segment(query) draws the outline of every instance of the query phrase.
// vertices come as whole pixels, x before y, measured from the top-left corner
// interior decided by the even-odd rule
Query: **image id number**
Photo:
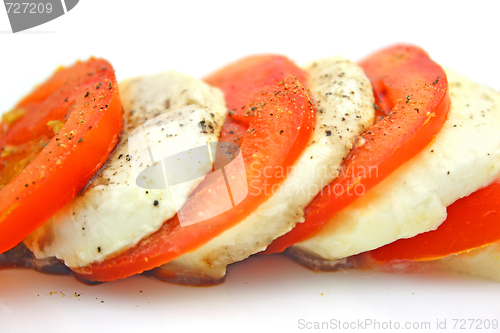
[[[47,4],[41,3],[5,3],[7,9],[7,13],[16,13],[14,14],[29,13],[33,14],[42,13],[51,13],[53,9],[53,7],[51,3],[45,3]]]

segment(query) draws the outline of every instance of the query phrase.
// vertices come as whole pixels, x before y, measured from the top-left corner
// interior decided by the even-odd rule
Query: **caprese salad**
[[[116,82],[112,66],[103,59],[91,59],[60,70],[3,116],[0,125],[0,267],[24,266],[50,272],[70,272],[86,282],[111,281],[142,273],[170,282],[199,285],[223,282],[227,266],[255,254],[286,253],[300,263],[315,270],[333,270],[350,267],[390,268],[405,262],[427,261],[499,280],[500,200],[500,93],[440,67],[419,47],[398,44],[372,54],[358,64],[338,56],[315,60],[302,68],[282,55],[260,55],[247,57],[217,71],[201,80],[173,71]],[[194,153],[206,145],[207,154]]]

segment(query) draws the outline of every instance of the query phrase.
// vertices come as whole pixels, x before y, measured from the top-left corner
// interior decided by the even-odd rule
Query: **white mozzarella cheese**
[[[148,167],[150,163],[185,150],[205,145],[209,142],[217,142],[226,114],[225,100],[221,91],[208,85],[200,80],[176,72],[172,71],[158,75],[131,79],[120,83],[119,87],[126,119],[124,138],[109,158],[105,166],[84,192],[55,215],[45,224],[24,240],[37,258],[56,257],[63,260],[68,267],[79,267],[104,260],[106,257],[135,245],[143,238],[157,231],[165,221],[174,216],[177,210],[194,188],[202,181],[203,177],[187,182],[183,188],[177,190],[173,199],[170,189],[150,183],[145,184],[146,188],[139,187],[136,182],[139,172]],[[205,175],[212,171],[212,164],[210,163],[196,164],[196,173]],[[148,142],[149,152],[141,140],[131,140],[136,133]],[[148,185],[159,189],[147,189]],[[204,125],[211,128],[200,126],[200,121]]]
[[[492,244],[466,252],[461,253],[456,255],[452,255],[436,261],[431,264],[465,273],[474,275],[499,281],[500,279],[500,241]]]
[[[489,184],[500,172],[500,94],[492,89],[477,84],[448,70],[448,76],[452,106],[449,118],[435,141],[423,151],[354,203],[335,216],[316,236],[293,246],[294,248],[331,260],[342,258],[380,247],[401,238],[409,238],[423,232],[436,229],[446,219],[446,207],[455,201]]]
[[[309,144],[295,164],[293,169],[279,189],[273,192],[269,199],[255,210],[252,214],[240,223],[224,232],[193,252],[185,254],[168,264],[164,265],[163,269],[180,274],[204,276],[213,279],[219,279],[224,276],[228,264],[242,260],[253,254],[264,250],[273,240],[289,231],[298,223],[303,222],[303,210],[321,188],[333,180],[339,172],[343,160],[352,148],[353,143],[357,136],[374,122],[374,113],[372,87],[361,68],[340,56],[312,62],[307,68],[310,77],[309,87],[317,106],[316,125]]]

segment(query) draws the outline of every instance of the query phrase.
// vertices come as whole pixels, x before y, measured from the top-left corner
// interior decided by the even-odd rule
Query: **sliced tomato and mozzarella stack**
[[[39,86],[19,103],[14,109],[2,115],[0,126],[0,253],[5,252],[19,243],[27,235],[42,225],[55,213],[75,197],[104,162],[118,141],[123,129],[122,108],[113,68],[107,61],[100,59],[91,59],[56,71],[51,78]]]
[[[141,133],[155,150],[160,150],[166,155],[174,155],[185,150],[192,149],[212,141],[217,142],[219,134],[227,112],[223,95],[219,90],[211,87],[200,80],[172,71],[154,76],[132,79],[119,83],[125,117],[125,127],[124,138],[109,158],[104,167],[89,184],[84,192],[69,204],[59,211],[41,227],[26,238],[24,242],[37,258],[55,257],[64,261],[66,265],[73,269],[104,261],[108,257],[128,249],[158,230],[164,222],[176,215],[176,208],[168,189],[159,189],[157,184],[150,184],[151,189],[145,189],[137,186],[133,162],[144,162],[144,169],[155,161],[143,160],[150,155],[136,147],[131,135],[136,128],[144,129]],[[212,170],[211,164],[194,158],[192,165],[197,165],[199,174],[206,175]],[[177,199],[185,201],[188,195],[202,180],[187,183],[187,188],[177,195]],[[148,120],[158,126],[147,126]],[[153,160],[162,161],[158,156],[153,156]],[[204,124],[210,130],[204,130],[200,124]]]
[[[288,249],[289,254],[304,265],[319,270],[334,270],[339,268],[361,266],[383,269],[405,267],[404,262],[427,261],[442,259],[433,264],[492,278],[498,279],[498,242],[500,238],[499,207],[500,186],[498,182],[500,166],[500,94],[492,89],[476,84],[452,71],[447,71],[452,107],[443,128],[429,146],[372,189],[341,211],[336,211],[330,206],[321,206],[319,202],[331,199],[327,197],[317,197],[312,205],[311,220],[318,221],[317,216],[323,214],[328,216],[324,225],[308,238],[301,240]]]
[[[222,88],[225,93],[230,112],[222,130],[221,141],[239,144],[245,164],[249,194],[236,208],[192,225],[180,226],[177,216],[195,216],[217,206],[218,190],[227,191],[226,186],[202,185],[177,215],[169,200],[167,191],[145,190],[136,186],[131,168],[135,158],[129,147],[130,139],[122,142],[111,156],[105,167],[89,185],[83,194],[58,212],[43,226],[26,238],[25,243],[38,258],[57,257],[83,278],[88,280],[107,281],[139,273],[170,262],[151,274],[159,278],[177,281],[215,281],[224,278],[226,265],[263,250],[271,241],[287,232],[303,219],[303,210],[321,188],[335,177],[358,135],[374,122],[372,87],[359,66],[339,57],[322,60],[311,64],[309,74],[282,56],[257,56],[244,59],[212,75],[207,81]],[[176,74],[170,73],[162,76],[133,79],[120,84],[126,119],[125,137],[148,119],[157,119],[162,113],[191,103],[207,110],[205,115],[195,121],[177,120],[186,134],[172,137],[169,130],[165,139],[163,129],[149,141],[170,140],[171,151],[165,153],[170,156],[179,150],[179,141],[186,140],[185,135],[201,134],[199,124],[216,115],[214,132],[202,135],[197,145],[205,141],[216,141],[225,110],[221,92],[202,82]],[[306,87],[309,82],[321,111],[316,113]]]
[[[202,245],[225,230],[237,224],[269,199],[264,187],[283,183],[288,170],[295,163],[308,143],[314,127],[315,113],[312,101],[304,85],[305,73],[285,57],[277,56],[257,56],[243,60],[224,72],[231,95],[237,108],[230,109],[228,120],[224,123],[226,111],[224,99],[221,92],[205,83],[177,73],[170,73],[156,77],[140,78],[127,81],[120,85],[126,119],[125,138],[137,126],[144,128],[139,131],[151,145],[151,150],[134,147],[131,138],[122,141],[103,168],[81,195],[51,217],[49,221],[25,239],[25,244],[40,258],[55,256],[63,261],[81,278],[96,281],[110,281],[146,271],[168,262]],[[133,173],[133,162],[139,161],[154,163],[154,152],[162,149],[156,144],[165,141],[163,155],[175,155],[180,151],[211,142],[217,141],[224,122],[223,141],[239,145],[246,171],[245,181],[261,191],[246,196],[236,209],[231,209],[221,214],[210,214],[220,210],[220,195],[228,190],[225,183],[210,182],[202,177],[183,190],[185,205],[177,216],[175,207],[183,204],[177,197],[173,205],[168,191],[146,190],[135,185],[137,175]],[[188,118],[177,117],[178,107],[192,104],[203,112],[193,114],[188,111]],[[196,220],[202,214],[212,217],[193,224],[181,225],[179,215],[188,221]],[[275,175],[277,170],[284,171],[285,176],[268,177],[261,171],[271,169]],[[205,175],[212,171],[211,163],[204,168]],[[156,129],[148,124],[147,120],[153,121]],[[167,114],[163,122],[156,120]],[[175,110],[170,118],[168,110]],[[151,159],[143,159],[149,154]],[[185,141],[193,143],[191,147]]]
[[[115,145],[123,123],[117,118],[101,141],[90,130],[108,127],[103,121],[81,133],[69,125],[75,111],[61,130],[66,114],[44,118],[44,112],[33,111],[35,124],[43,123],[51,129],[19,143],[8,137],[29,127],[18,119],[33,106],[44,105],[34,93],[3,117],[2,158],[10,159],[0,175],[0,195],[8,196],[10,204],[0,210],[0,251],[8,250],[22,240],[38,258],[59,258],[79,277],[91,281],[110,281],[145,272],[155,278],[185,284],[199,284],[223,281],[227,265],[257,253],[287,252],[310,268],[331,270],[341,267],[390,265],[396,262],[437,259],[490,244],[494,245],[439,263],[493,274],[485,267],[497,253],[498,217],[498,183],[494,183],[500,169],[500,94],[450,73],[450,93],[446,73],[421,49],[400,44],[375,53],[357,65],[339,57],[318,60],[301,69],[285,57],[270,55],[248,57],[232,64],[209,76],[204,82],[173,71],[154,76],[136,78],[119,83],[125,118],[124,137],[98,173],[87,183]],[[44,211],[36,221],[17,225],[8,217],[29,210],[16,202],[23,189],[5,191],[18,183],[30,182],[33,174],[46,178],[47,170],[58,170],[60,164],[67,165],[63,156],[86,167],[85,176],[52,176],[53,181],[65,179],[64,200]],[[122,107],[111,97],[117,95],[114,78],[103,76],[84,87],[66,88],[60,79],[52,79],[50,87],[64,86],[52,96],[47,110],[70,107],[80,112],[80,125],[87,109],[98,110],[108,121]],[[177,169],[170,158],[206,146],[210,159],[191,154],[188,163]],[[32,163],[16,178],[20,166],[56,152],[59,158],[46,165]],[[99,157],[85,158],[92,146],[79,155],[76,143],[92,142]],[[61,140],[64,149],[71,144],[71,154],[60,153]],[[160,177],[146,178],[147,170]],[[480,224],[472,221],[478,211]],[[97,70],[85,76],[93,78]],[[450,95],[454,104],[450,111]],[[102,73],[109,66],[100,66]]]
[[[357,137],[373,123],[375,117],[374,102],[371,84],[359,66],[341,57],[334,57],[315,61],[305,68],[306,84],[309,88],[317,109],[313,131],[305,149],[297,152],[299,157],[288,170],[281,168],[264,168],[258,163],[251,163],[249,167],[257,170],[268,179],[274,177],[283,179],[276,187],[271,184],[256,188],[254,183],[249,182],[249,196],[255,195],[261,192],[267,196],[266,201],[248,213],[240,223],[236,224],[194,251],[185,254],[156,270],[152,274],[159,278],[171,276],[182,276],[187,279],[193,276],[202,276],[215,280],[221,280],[226,272],[226,266],[262,251],[276,238],[288,232],[298,223],[303,221],[305,207],[324,186],[332,181],[340,173],[341,165],[351,150]],[[251,58],[223,69],[207,78],[207,82],[219,87],[225,92],[229,109],[247,111],[251,105],[245,106],[246,102],[236,98],[233,89],[238,84],[236,78],[241,75],[242,67]],[[240,122],[242,118],[233,117],[223,130],[223,138],[232,131],[233,126],[246,126]],[[271,95],[271,99],[281,95],[295,87],[283,84]],[[280,110],[272,108],[267,111],[273,119]],[[276,131],[283,135],[281,127],[277,127]],[[267,145],[269,140],[265,140],[261,145]],[[256,153],[261,154],[260,148]]]
[[[454,102],[451,115],[445,128],[447,132],[442,136],[450,138],[445,150],[437,154],[441,164],[451,167],[446,172],[447,178],[435,182],[446,191],[437,190],[437,193],[444,193],[442,201],[447,202],[451,192],[460,199],[449,206],[440,226],[435,230],[407,239],[403,239],[364,254],[365,259],[377,265],[414,261],[423,262],[433,261],[433,265],[441,266],[493,279],[500,280],[498,260],[499,256],[498,246],[500,239],[500,128],[500,92],[477,84],[451,71],[447,71],[450,82],[450,93]],[[448,182],[446,182],[454,170],[456,175]],[[431,147],[436,153],[439,146]]]

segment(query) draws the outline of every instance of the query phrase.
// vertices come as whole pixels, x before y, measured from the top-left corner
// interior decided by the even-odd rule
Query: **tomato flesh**
[[[410,159],[432,142],[446,121],[450,106],[450,101],[446,76],[442,68],[430,59],[424,51],[417,47],[405,45],[397,45],[373,54],[360,63],[366,74],[372,83],[377,104],[377,108],[386,110],[386,116],[358,138],[354,148],[344,163],[339,177],[329,184],[332,191],[322,191],[305,209],[305,222],[299,224],[290,232],[275,240],[264,253],[277,253],[296,243],[311,237],[336,214],[353,202],[388,176],[401,165]]]
[[[247,183],[259,189],[281,183],[285,177],[266,177],[261,170],[278,168],[287,170],[295,162],[307,144],[314,128],[315,112],[312,101],[302,82],[305,82],[305,73],[287,58],[275,55],[252,56],[235,63],[209,76],[207,82],[222,89],[225,94],[229,113],[221,133],[220,141],[238,144],[245,164]],[[99,281],[109,281],[127,277],[159,266],[199,247],[248,216],[262,203],[267,199],[268,193],[263,190],[259,192],[250,192],[243,201],[234,208],[204,221],[181,227],[177,215],[165,223],[159,231],[143,240],[133,248],[103,262],[84,267],[72,269],[84,279]],[[202,182],[196,190],[196,196],[185,205],[179,213],[188,218],[197,214],[201,209],[205,211],[213,209],[217,211],[217,193],[227,191],[225,184],[221,187]],[[276,174],[274,171],[265,174]]]
[[[13,110],[2,117],[3,121],[0,125],[0,146],[2,150],[0,157],[0,254],[15,246],[26,236],[43,224],[56,212],[75,197],[105,161],[107,157],[118,141],[123,129],[122,107],[112,66],[106,60],[93,58],[85,62],[79,62],[69,67],[56,71],[53,76],[22,100]]]
[[[494,243],[500,240],[500,182],[497,181],[463,198],[458,200],[447,208],[447,219],[435,230],[423,233],[408,239],[402,239],[366,253],[378,263],[407,260],[418,261],[434,260]]]

